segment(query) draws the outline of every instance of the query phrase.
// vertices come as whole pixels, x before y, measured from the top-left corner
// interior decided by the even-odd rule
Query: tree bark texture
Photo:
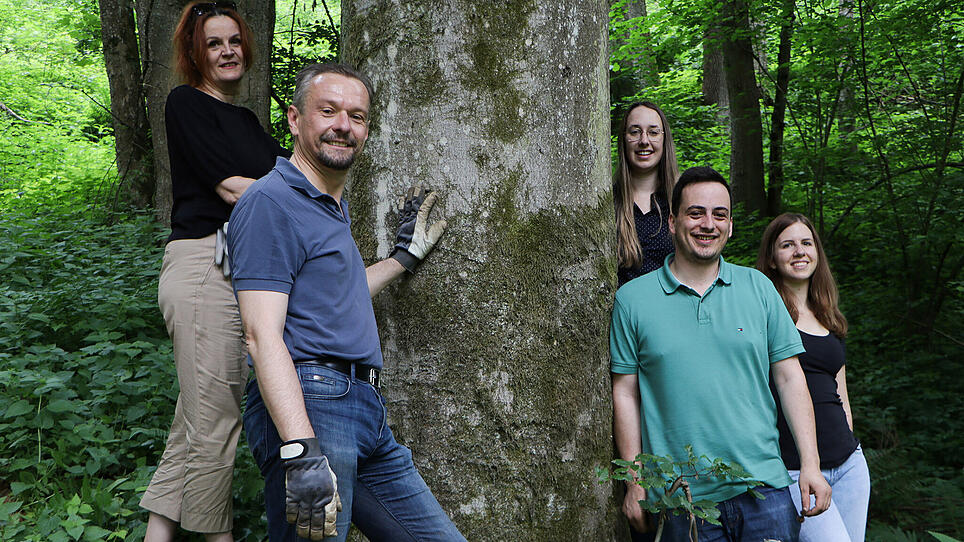
[[[795,0],[784,0],[781,17],[782,21],[779,39],[778,54],[778,62],[774,103],[771,120],[769,163],[769,183],[767,193],[767,216],[776,216],[780,213],[782,205],[782,195],[784,183],[784,172],[782,158],[783,145],[785,129],[785,119],[788,102],[788,89],[790,77],[790,66]]]
[[[719,106],[721,110],[727,110],[729,102],[723,65],[722,46],[720,39],[721,29],[712,24],[704,31],[703,44],[703,56],[702,69],[703,73],[702,88],[703,102],[708,105],[713,104]]]
[[[748,7],[743,0],[727,0],[724,5],[722,52],[730,109],[731,143],[730,174],[735,202],[742,202],[749,211],[764,211],[766,207],[763,156],[762,121],[755,75]]]
[[[386,364],[384,393],[389,404],[389,421],[399,440],[413,449],[415,462],[440,502],[469,540],[614,540],[626,525],[618,520],[612,485],[597,483],[593,467],[608,465],[612,455],[608,330],[615,275],[613,207],[610,184],[607,25],[607,0],[515,1],[484,4],[467,0],[348,0],[342,5],[343,57],[373,78],[375,90],[370,141],[352,172],[348,188],[356,237],[363,255],[370,261],[388,256],[397,222],[393,204],[407,186],[422,182],[441,194],[432,219],[447,218],[448,230],[418,271],[375,299]]]
[[[155,215],[160,222],[169,225],[172,201],[170,170],[164,116],[166,98],[170,90],[181,83],[173,68],[173,34],[182,10],[190,2],[183,0],[136,0],[136,9],[141,47],[141,58],[149,119],[153,141],[156,188],[154,197]],[[274,2],[249,0],[237,3],[239,12],[251,28],[255,41],[254,45],[255,59],[243,78],[240,95],[235,104],[251,109],[258,117],[264,127],[269,128],[270,84],[270,56],[275,16]]]
[[[141,209],[151,207],[155,188],[149,127],[146,116],[146,106],[143,90],[132,0],[99,0],[104,57],[110,91],[112,120],[115,142],[115,150],[118,179],[116,191],[118,199],[126,206]]]

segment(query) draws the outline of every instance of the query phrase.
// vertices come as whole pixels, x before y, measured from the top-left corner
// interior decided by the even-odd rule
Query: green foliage
[[[751,488],[762,485],[761,482],[750,479],[750,474],[737,464],[730,464],[721,458],[712,459],[704,455],[697,456],[691,446],[686,446],[687,458],[676,462],[670,455],[660,456],[644,453],[638,454],[634,461],[616,459],[611,462],[616,466],[610,471],[598,466],[596,472],[600,483],[611,481],[620,481],[628,483],[637,483],[656,499],[640,501],[641,508],[653,514],[662,514],[670,513],[692,515],[719,526],[720,511],[716,508],[716,502],[704,499],[693,501],[688,489],[688,480],[703,477],[725,480],[739,481],[745,484],[751,494],[759,498],[763,496]]]
[[[156,283],[165,233],[147,216],[115,217],[112,225],[67,207],[40,215],[6,207],[0,235],[0,406],[0,513],[0,540],[123,540],[143,537],[146,514],[137,506],[166,441],[177,392],[171,346],[156,304]],[[245,446],[239,447],[236,489],[236,534],[264,538],[259,475]]]
[[[91,0],[62,0],[50,2],[0,0],[0,101],[14,113],[0,111],[0,137],[5,143],[0,146],[0,208],[13,205],[39,208],[69,205],[78,198],[95,199],[113,160],[113,140],[109,137],[110,119],[105,107],[109,107],[109,92],[100,49],[97,3]]]
[[[39,216],[7,208],[0,233],[0,361],[0,404],[6,405],[0,423],[0,464],[8,507],[16,508],[1,527],[3,540],[85,540],[124,539],[138,528],[138,490],[149,480],[152,449],[163,445],[166,412],[177,396],[170,384],[170,367],[171,349],[153,302],[154,285],[159,259],[158,231],[147,216],[109,226],[61,211]]]
[[[964,365],[964,278],[964,231],[960,227],[960,210],[964,193],[964,99],[964,4],[910,0],[902,2],[796,2],[782,168],[784,172],[783,209],[807,213],[818,227],[840,287],[842,308],[850,323],[847,376],[857,435],[863,443],[872,472],[870,540],[925,540],[927,528],[960,538],[964,535],[964,509],[961,504],[964,433],[964,403],[959,384]],[[730,150],[725,117],[701,102],[703,34],[718,21],[718,4],[704,0],[646,1],[648,15],[625,21],[624,2],[615,2],[611,16],[612,66],[616,81],[641,68],[636,55],[649,55],[655,62],[658,82],[614,103],[617,115],[622,104],[645,96],[666,110],[676,142],[681,169],[706,163],[726,174]],[[756,0],[749,2],[766,143],[774,100],[782,1]],[[724,254],[732,262],[753,266],[766,217],[755,217],[738,207],[734,211],[735,233]]]
[[[340,0],[312,0],[309,7],[308,2],[300,3],[296,0],[283,0],[276,2],[276,17],[274,39],[272,50],[272,92],[286,104],[291,102],[297,73],[305,66],[311,63],[334,61],[338,58],[340,11]],[[273,107],[272,112],[272,135],[284,146],[290,148],[291,138],[284,112],[280,107]]]

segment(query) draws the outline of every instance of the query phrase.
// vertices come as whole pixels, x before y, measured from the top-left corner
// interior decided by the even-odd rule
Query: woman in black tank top
[[[806,377],[813,404],[821,469],[833,489],[831,507],[821,515],[807,518],[801,529],[800,540],[806,542],[864,542],[870,487],[869,471],[858,442],[853,433],[853,422],[846,383],[844,338],[847,331],[847,321],[838,308],[838,291],[819,237],[809,219],[797,213],[784,213],[773,220],[764,232],[756,266],[771,279],[784,301],[800,333],[806,352],[798,357]],[[796,481],[799,475],[800,459],[777,400],[781,453],[791,476]],[[791,487],[791,493],[799,510],[800,491]]]

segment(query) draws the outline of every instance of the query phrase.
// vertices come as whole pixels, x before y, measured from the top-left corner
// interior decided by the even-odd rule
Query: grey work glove
[[[407,271],[414,273],[416,267],[432,249],[444,231],[447,224],[443,218],[427,229],[428,217],[437,199],[437,192],[427,191],[421,187],[411,187],[406,196],[400,199],[398,209],[400,216],[400,225],[397,233],[396,242],[390,256],[403,265]]]
[[[285,442],[280,449],[280,457],[286,473],[286,495],[285,502],[286,518],[288,522],[295,525],[297,536],[316,541],[321,540],[325,537],[337,535],[336,528],[337,513],[342,510],[341,501],[337,491],[337,479],[330,467],[326,456],[322,455],[317,438],[298,439]]]

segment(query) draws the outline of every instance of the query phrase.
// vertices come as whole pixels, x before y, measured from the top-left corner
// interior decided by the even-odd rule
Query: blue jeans
[[[700,542],[715,542],[719,541],[734,542],[798,542],[800,526],[788,488],[777,489],[765,486],[761,486],[755,489],[765,497],[762,501],[746,493],[716,504],[721,513],[719,520],[722,525],[717,526],[702,520],[696,520]],[[670,515],[666,520],[662,540],[669,542],[688,542],[689,519],[685,516]]]
[[[295,364],[300,379],[307,412],[320,445],[337,477],[337,484],[343,507],[337,518],[337,536],[324,541],[345,541],[351,522],[371,541],[461,541],[465,540],[439,504],[415,468],[410,450],[396,442],[388,425],[384,400],[375,388],[366,382],[348,376],[328,367],[309,363]],[[265,480],[265,503],[268,520],[269,537],[272,542],[301,540],[285,517],[285,473],[277,452],[282,442],[264,405],[256,379],[248,383],[247,404],[243,419],[249,446]]]
[[[863,542],[868,514],[868,506],[870,494],[870,479],[868,467],[860,446],[838,467],[821,470],[833,490],[830,508],[820,515],[806,518],[801,528],[800,538],[802,542]],[[799,471],[791,470],[788,472],[795,482],[790,488],[794,504],[799,510],[801,505],[801,497],[798,483]]]

